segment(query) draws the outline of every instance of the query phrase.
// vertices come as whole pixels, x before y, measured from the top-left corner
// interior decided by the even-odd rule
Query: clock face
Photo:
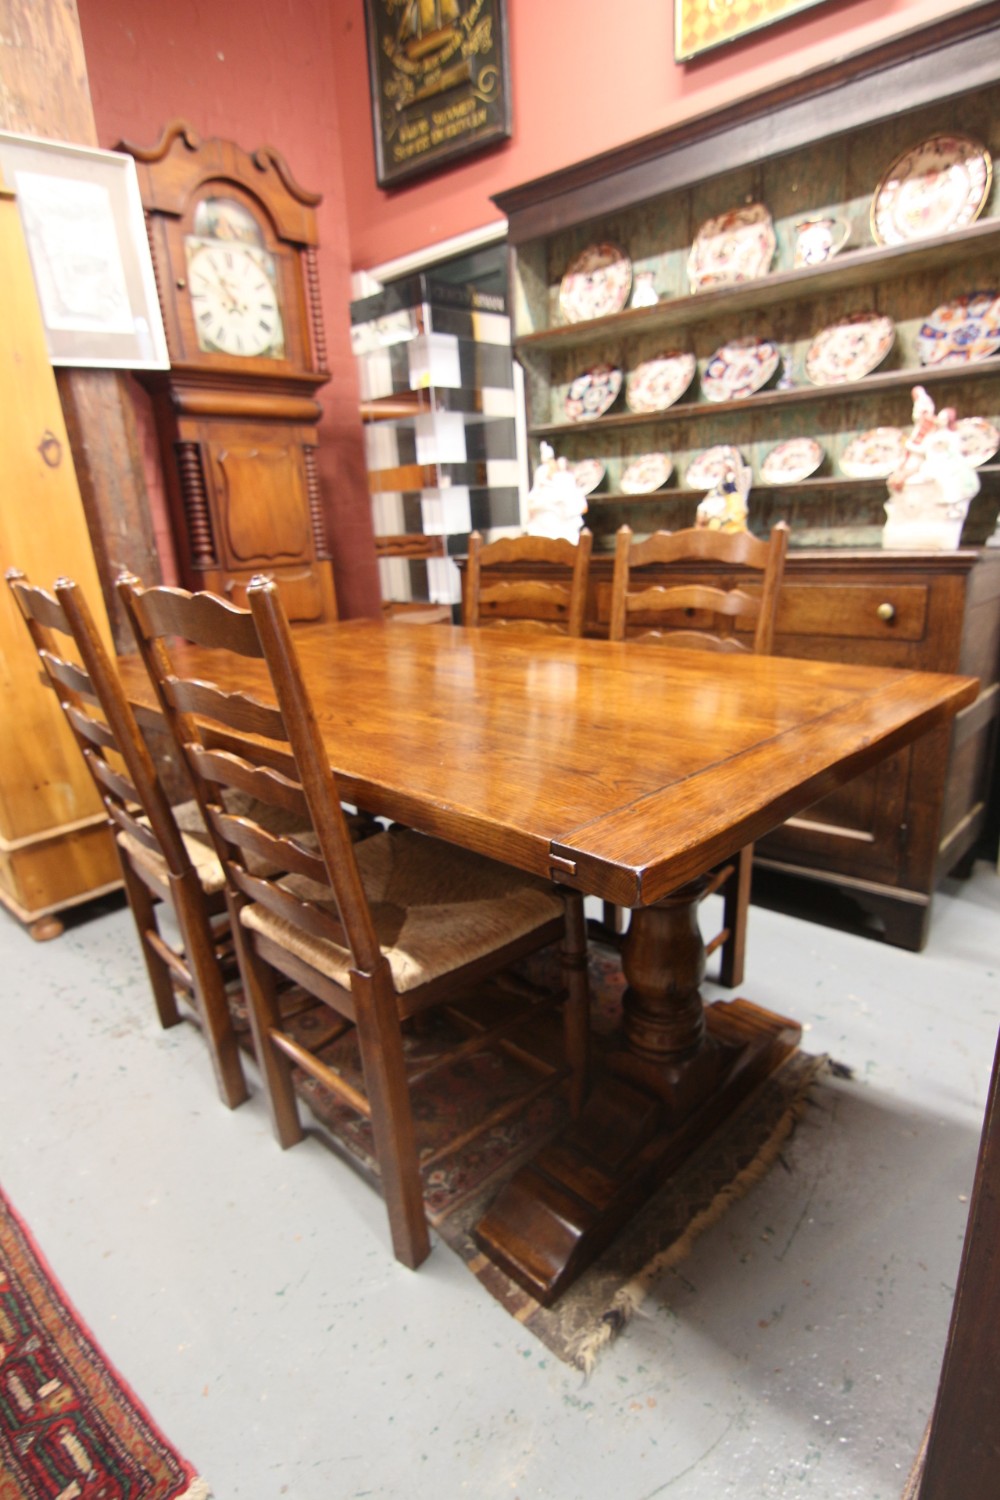
[[[274,258],[261,247],[228,240],[190,236],[186,240],[188,287],[199,347],[202,352],[249,358],[284,358],[284,331],[277,293],[277,273]]]

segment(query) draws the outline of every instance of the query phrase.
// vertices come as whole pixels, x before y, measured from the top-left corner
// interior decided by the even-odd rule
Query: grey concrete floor
[[[40,947],[0,913],[0,1046],[5,1063],[0,1108],[0,1178],[104,1349],[145,1401],[168,1437],[211,1482],[217,1500],[474,1497],[478,1500],[730,1500],[897,1500],[931,1408],[946,1334],[1000,1012],[1000,877],[983,863],[968,883],[949,885],[937,895],[929,949],[917,956],[754,907],[745,995],[807,1023],[805,1044],[854,1068],[854,1080],[825,1082],[780,1164],[667,1274],[588,1379],[560,1363],[489,1299],[442,1244],[417,1275],[392,1261],[381,1200],[313,1138],[286,1154],[273,1143],[259,1091],[234,1114],[217,1104],[202,1043],[192,1025],[159,1031],[126,910],[103,910]]]

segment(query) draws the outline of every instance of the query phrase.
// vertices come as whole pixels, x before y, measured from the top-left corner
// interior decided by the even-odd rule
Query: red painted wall
[[[376,610],[378,590],[357,405],[356,375],[348,338],[349,271],[369,267],[498,219],[489,197],[497,192],[699,114],[967,6],[963,0],[829,0],[685,67],[673,63],[673,0],[507,0],[515,132],[510,142],[422,182],[386,193],[376,187],[362,0],[145,0],[77,0],[100,143],[112,147],[122,138],[151,144],[169,119],[185,116],[204,134],[229,136],[248,149],[267,143],[282,151],[298,181],[322,192],[320,265],[333,379],[321,393],[325,414],[320,430],[322,471],[341,608],[346,615]]]
[[[344,177],[350,222],[351,257],[355,268],[368,267],[497,219],[490,195],[697,115],[968,6],[966,0],[828,0],[685,66],[673,63],[673,0],[507,0],[514,120],[514,135],[508,143],[421,183],[383,192],[375,183],[362,0],[331,0],[337,96],[345,128]]]
[[[350,260],[336,82],[332,59],[336,48],[331,6],[324,0],[189,0],[136,4],[134,0],[77,0],[100,145],[113,148],[122,139],[143,144],[155,143],[168,120],[186,117],[201,134],[229,137],[250,151],[265,143],[281,151],[297,181],[324,194],[320,210],[320,273],[332,379],[318,394],[325,410],[320,429],[320,466],[342,614],[376,613],[379,600],[362,442],[357,415],[357,376],[349,342]],[[163,510],[154,469],[154,505]],[[139,395],[140,427],[145,426]]]

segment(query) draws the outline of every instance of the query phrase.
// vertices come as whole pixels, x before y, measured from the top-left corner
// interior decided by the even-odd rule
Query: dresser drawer
[[[926,636],[930,588],[922,584],[838,584],[816,585],[787,582],[782,587],[777,617],[777,634],[784,635],[846,638],[889,642],[894,641],[919,642]]]

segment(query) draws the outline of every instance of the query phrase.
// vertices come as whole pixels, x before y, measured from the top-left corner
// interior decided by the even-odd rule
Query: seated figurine
[[[747,529],[748,506],[747,501],[750,487],[751,473],[749,466],[728,464],[723,473],[697,507],[695,524],[697,528],[734,532]]]
[[[883,547],[943,550],[958,547],[967,510],[981,483],[974,467],[963,454],[952,407],[935,413],[934,403],[922,385],[912,389],[914,426],[906,442],[903,460],[886,480],[890,498],[885,505],[887,519],[883,531]]]
[[[527,498],[527,532],[531,535],[562,539],[577,543],[583,524],[583,517],[587,510],[587,501],[583,491],[577,483],[564,457],[555,458],[553,449],[546,443],[541,446],[542,462],[535,471],[533,484]]]

